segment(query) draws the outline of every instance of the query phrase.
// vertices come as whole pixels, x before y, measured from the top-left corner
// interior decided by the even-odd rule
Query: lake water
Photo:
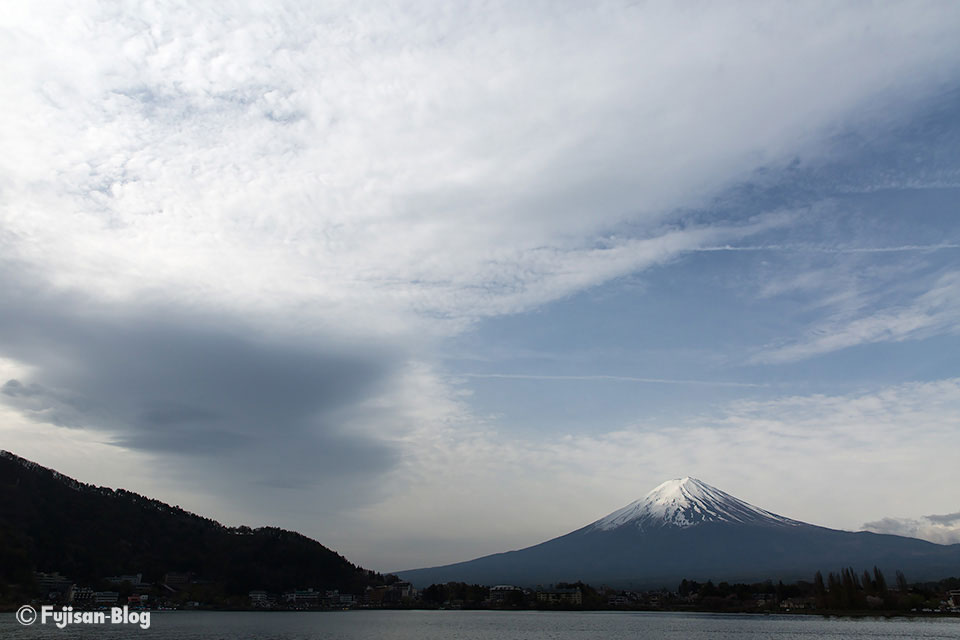
[[[859,639],[960,639],[960,618],[889,619],[871,618],[825,618],[816,616],[711,614],[643,612],[486,612],[460,611],[347,611],[338,612],[154,612],[147,630],[134,626],[72,626],[62,630],[46,625],[21,626],[11,614],[0,614],[0,636],[3,640],[80,638],[84,639],[221,640],[574,640],[598,638],[610,640],[788,639],[792,640],[819,639],[846,640]]]

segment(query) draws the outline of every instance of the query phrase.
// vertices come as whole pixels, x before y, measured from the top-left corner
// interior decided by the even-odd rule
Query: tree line
[[[607,609],[747,612],[752,611],[803,611],[842,612],[871,611],[875,613],[939,610],[949,591],[960,589],[960,578],[948,578],[937,582],[909,583],[903,572],[897,571],[891,584],[878,567],[860,572],[848,567],[826,574],[817,571],[812,581],[799,580],[793,583],[767,581],[751,583],[740,583],[682,580],[675,590],[625,591],[604,586],[596,587],[580,582],[549,585],[560,589],[577,588],[582,593],[582,605],[548,604],[536,601],[536,589],[515,590],[493,603],[490,598],[490,588],[482,585],[453,582],[432,585],[422,590],[417,602],[410,602],[405,606],[433,608],[452,606],[460,608],[543,609],[557,608],[594,610]]]
[[[826,579],[819,570],[810,582],[801,580],[791,584],[770,581],[750,584],[721,582],[715,585],[712,581],[702,584],[684,579],[676,590],[679,598],[699,607],[714,610],[730,609],[753,601],[761,609],[785,608],[839,611],[877,610],[882,611],[938,610],[950,590],[960,589],[960,578],[950,578],[934,582],[910,584],[902,571],[897,571],[893,584],[889,584],[883,572],[878,567],[858,572],[850,566],[834,572],[828,572]]]

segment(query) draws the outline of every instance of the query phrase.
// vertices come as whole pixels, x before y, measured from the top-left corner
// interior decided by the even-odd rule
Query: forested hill
[[[356,566],[318,542],[297,533],[276,528],[225,527],[220,523],[129,491],[87,485],[5,451],[0,451],[0,581],[9,584],[30,584],[34,571],[58,572],[80,582],[95,583],[107,576],[142,573],[145,581],[159,581],[168,572],[189,573],[222,586],[227,593],[244,594],[251,589],[281,590],[310,587],[358,592],[368,584],[380,582],[380,576]]]

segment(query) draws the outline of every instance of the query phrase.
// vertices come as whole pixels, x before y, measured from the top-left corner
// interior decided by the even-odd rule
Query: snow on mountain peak
[[[719,522],[749,524],[767,524],[795,526],[801,523],[755,507],[695,478],[689,476],[663,482],[643,498],[593,523],[589,528],[593,530],[613,530],[630,524],[642,530],[670,526],[684,528],[710,522]]]

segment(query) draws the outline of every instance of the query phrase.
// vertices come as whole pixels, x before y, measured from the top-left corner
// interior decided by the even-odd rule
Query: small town
[[[145,580],[142,573],[107,576],[94,586],[80,585],[60,573],[34,572],[34,604],[69,605],[77,609],[96,610],[124,604],[133,610],[199,610],[326,611],[360,609],[626,610],[645,611],[720,611],[753,613],[843,613],[866,612],[872,615],[960,615],[960,580],[950,579],[934,583],[907,585],[901,574],[895,589],[887,589],[882,574],[865,572],[861,578],[848,569],[830,575],[826,585],[819,573],[813,582],[740,584],[682,581],[675,591],[665,589],[640,591],[620,590],[604,586],[596,588],[581,582],[540,585],[532,589],[513,585],[484,586],[453,582],[420,589],[392,575],[385,576],[385,584],[365,587],[360,593],[310,587],[293,589],[275,593],[260,589],[250,590],[245,596],[225,594],[223,586],[190,573],[168,572],[155,581]]]

